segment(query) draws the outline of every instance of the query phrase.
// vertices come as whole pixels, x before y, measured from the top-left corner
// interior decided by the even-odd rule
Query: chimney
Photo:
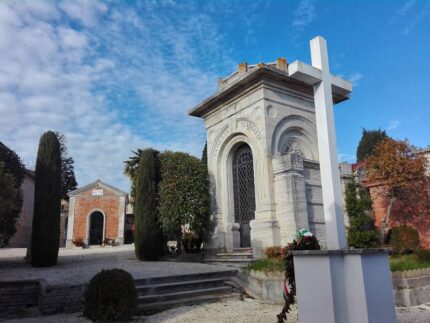
[[[246,73],[248,69],[248,64],[245,62],[241,63],[240,63],[238,67],[239,73],[239,74]]]
[[[279,70],[287,71],[287,62],[285,58],[277,58],[276,63],[276,68],[281,69]]]

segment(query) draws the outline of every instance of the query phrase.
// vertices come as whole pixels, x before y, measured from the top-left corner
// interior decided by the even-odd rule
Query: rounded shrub
[[[399,225],[401,226],[394,227],[390,230],[387,236],[387,241],[388,245],[392,248],[392,253],[401,255],[411,253],[418,249],[420,247],[419,236],[418,231],[411,227],[406,225]]]
[[[137,307],[138,299],[134,280],[129,273],[121,269],[113,269],[109,270],[103,270],[92,278],[85,294],[84,309],[84,315],[93,321],[98,322],[108,322],[125,321],[130,320]]]

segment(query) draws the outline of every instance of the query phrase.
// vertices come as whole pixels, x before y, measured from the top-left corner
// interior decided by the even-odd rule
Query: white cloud
[[[406,35],[413,31],[413,30],[417,24],[430,18],[430,5],[423,6],[425,7],[420,8],[419,12],[412,17],[407,20],[407,24],[404,28],[402,33]]]
[[[76,173],[79,184],[83,185],[99,177],[107,182],[127,190],[129,185],[127,179],[122,175],[123,161],[137,148],[152,145],[159,149],[184,150],[200,157],[205,133],[201,120],[187,116],[186,111],[215,90],[217,77],[224,68],[233,64],[222,44],[223,39],[209,15],[199,12],[198,7],[176,6],[172,3],[144,5],[145,10],[110,6],[94,1],[64,2],[57,4],[46,2],[34,3],[29,1],[24,4],[20,2],[0,2],[0,116],[0,140],[15,150],[23,159],[28,167],[33,167],[40,135],[47,130],[58,130],[66,135],[70,155],[75,159]],[[174,15],[167,17],[158,6],[179,11]]]
[[[359,72],[353,72],[348,78],[348,79],[352,84],[354,87],[358,86],[360,81],[363,77],[363,75]]]
[[[302,30],[306,28],[315,18],[316,15],[314,3],[310,0],[301,0],[297,8],[294,13],[294,19],[292,23],[292,26],[298,30]]]
[[[410,1],[406,1],[402,7],[402,8],[399,9],[397,13],[398,14],[402,16],[406,15],[415,4],[416,1],[414,0],[408,0]]]
[[[398,120],[390,120],[389,125],[385,128],[388,130],[393,131],[391,130],[396,130],[399,126],[400,125],[400,121]]]
[[[68,16],[68,17],[81,23],[86,27],[94,27],[98,21],[99,15],[104,13],[108,10],[107,5],[98,1],[90,0],[75,0],[73,1],[63,1],[59,4],[59,8],[65,12]]]

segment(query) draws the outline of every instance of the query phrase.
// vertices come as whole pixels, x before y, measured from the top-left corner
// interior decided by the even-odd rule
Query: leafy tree
[[[56,133],[49,131],[42,135],[39,144],[35,173],[35,185],[34,208],[31,248],[31,264],[36,267],[43,267],[55,265],[57,261],[59,248],[60,228],[61,190],[61,158],[60,145]]]
[[[21,185],[24,177],[24,165],[19,157],[16,153],[1,142],[0,143],[0,162],[3,162],[5,169],[9,173],[16,179],[15,184],[18,189]]]
[[[430,197],[429,193],[430,177],[426,172],[427,168],[427,159],[422,154],[418,154],[416,148],[407,141],[398,141],[391,139],[386,139],[376,147],[374,156],[368,158],[365,165],[369,182],[380,182],[384,187],[379,194],[388,199],[388,204],[387,211],[381,226],[381,230],[384,234],[390,220],[394,202],[402,211],[401,217],[405,219],[409,217],[426,217],[430,208]]]
[[[208,176],[206,166],[197,158],[185,153],[166,151],[160,154],[161,168],[161,174],[162,178],[159,185],[159,204],[160,220],[164,232],[169,233],[173,233],[180,240],[182,233],[182,226],[188,225],[190,230],[196,234],[201,238],[208,224],[209,204]]]
[[[345,194],[345,204],[349,219],[349,225],[347,231],[347,239],[350,247],[361,248],[377,247],[379,240],[379,234],[375,227],[374,221],[370,214],[372,204],[370,194],[360,185],[354,181],[347,183]]]
[[[22,205],[22,198],[19,186],[17,185],[18,181],[6,168],[3,162],[0,162],[0,247],[4,247],[12,236],[16,233],[16,223],[19,217]]]
[[[68,155],[68,150],[66,144],[66,139],[64,135],[58,132],[55,132],[56,135],[60,144],[61,162],[61,198],[68,200],[67,193],[71,192],[77,188],[77,183],[74,172],[74,162],[73,158]]]
[[[141,153],[139,165],[136,176],[136,192],[134,208],[134,216],[135,222],[134,237],[136,257],[141,260],[158,260],[161,255],[163,246],[161,230],[158,220],[157,194],[160,177],[160,167],[158,157],[158,151],[149,148],[142,151]]]
[[[370,130],[362,129],[362,136],[360,141],[358,145],[356,154],[357,162],[362,161],[369,157],[373,155],[376,147],[379,143],[388,138],[386,132],[380,129],[376,130]]]
[[[137,151],[132,151],[133,155],[126,161],[124,161],[124,175],[128,176],[130,178],[131,182],[131,198],[133,202],[135,197],[136,180],[136,176],[140,161],[140,157],[142,156],[143,150],[141,149],[137,149]]]
[[[24,166],[16,153],[1,142],[0,143],[0,212],[0,247],[3,247],[16,232],[16,223],[19,217],[22,205],[22,199],[20,190],[24,175]]]

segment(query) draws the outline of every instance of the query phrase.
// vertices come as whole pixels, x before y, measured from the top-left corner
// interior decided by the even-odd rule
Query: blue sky
[[[186,112],[203,99],[215,92],[218,78],[230,74],[240,62],[255,63],[273,61],[278,57],[310,63],[309,39],[321,34],[328,42],[331,72],[353,81],[352,99],[335,107],[338,152],[340,160],[354,162],[356,147],[363,127],[367,129],[383,128],[394,138],[407,139],[418,147],[430,145],[430,80],[430,1],[419,0],[403,1],[236,1],[232,0],[220,1],[90,1],[0,1],[0,140],[18,152],[28,167],[33,169],[39,136],[46,130],[58,130],[66,135],[70,154],[75,160],[76,173],[79,184],[84,185],[98,178],[127,191],[129,187],[128,179],[122,175],[123,162],[133,149],[151,146],[156,148],[186,151],[200,157],[206,136],[202,120],[187,116]]]

